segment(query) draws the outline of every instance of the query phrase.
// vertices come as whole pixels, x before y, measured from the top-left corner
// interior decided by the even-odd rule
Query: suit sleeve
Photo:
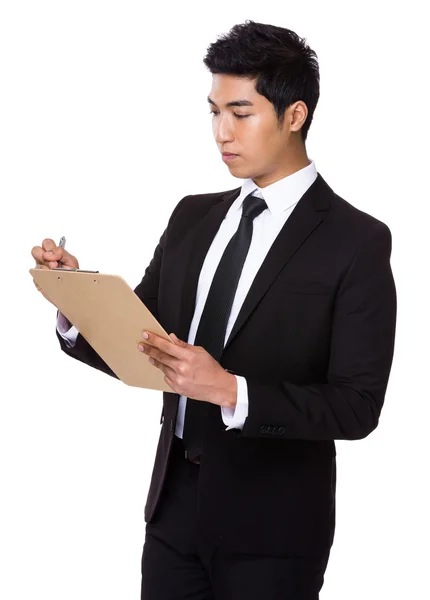
[[[170,226],[180,207],[188,196],[183,198],[176,206],[172,213],[167,226],[160,238],[150,263],[146,269],[141,281],[134,290],[134,291],[145,304],[152,314],[158,319],[158,289],[163,251],[165,242]],[[90,366],[118,379],[116,375],[108,365],[79,332],[77,336],[75,345],[69,346],[66,341],[56,329],[56,334],[62,350],[68,355]]]
[[[332,440],[337,439],[352,440],[364,438],[377,427],[384,400],[393,358],[397,309],[396,290],[390,263],[392,239],[390,229],[379,220],[371,229],[368,236],[356,252],[338,290],[334,306],[329,364],[326,383],[312,383],[300,386],[285,379],[274,383],[263,383],[247,377],[249,408],[248,416],[242,430],[234,430],[234,434],[238,436],[278,439]]]

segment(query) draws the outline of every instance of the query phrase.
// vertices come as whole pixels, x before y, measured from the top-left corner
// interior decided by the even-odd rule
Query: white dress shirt
[[[274,241],[299,200],[317,178],[317,173],[314,161],[310,159],[310,164],[298,171],[264,188],[260,188],[250,179],[244,180],[239,196],[233,203],[221,224],[206,255],[199,277],[194,315],[191,323],[187,343],[193,344],[211,283],[217,267],[228,243],[238,228],[241,217],[243,200],[251,193],[265,199],[268,208],[254,219],[252,240],[240,277],[226,329],[225,342],[228,338],[254,278]],[[246,378],[235,375],[237,382],[237,405],[232,409],[221,406],[221,415],[227,429],[242,428],[248,415],[248,395]],[[56,328],[71,348],[74,344],[79,331],[59,312]],[[180,395],[175,434],[182,438],[187,397]]]

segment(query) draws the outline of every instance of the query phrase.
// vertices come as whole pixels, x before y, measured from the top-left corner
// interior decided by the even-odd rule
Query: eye
[[[236,113],[233,113],[236,118],[239,119],[243,119],[248,117],[252,115],[240,115]],[[213,114],[211,115],[215,116],[219,114],[217,111],[210,111],[209,115],[210,114]]]

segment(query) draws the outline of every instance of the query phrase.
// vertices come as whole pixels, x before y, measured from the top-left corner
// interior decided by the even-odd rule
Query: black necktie
[[[250,195],[244,199],[241,219],[237,230],[227,245],[214,275],[200,320],[194,343],[194,345],[202,346],[215,360],[219,361],[223,351],[228,320],[239,280],[252,238],[253,228],[253,219],[268,207],[263,199]],[[193,459],[201,455],[204,425],[208,410],[208,402],[187,398],[184,424],[183,439],[187,452],[188,458]]]

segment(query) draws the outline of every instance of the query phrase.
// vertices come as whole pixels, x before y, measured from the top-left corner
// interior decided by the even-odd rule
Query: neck
[[[302,151],[295,153],[282,160],[282,164],[276,165],[272,172],[260,175],[253,178],[254,183],[259,187],[262,188],[266,187],[310,165],[311,163],[308,157],[305,149]]]

